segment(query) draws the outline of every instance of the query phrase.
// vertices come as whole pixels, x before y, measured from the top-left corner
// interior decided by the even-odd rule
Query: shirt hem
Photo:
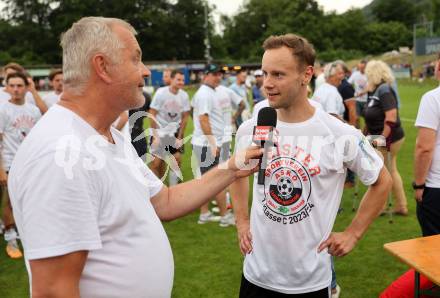
[[[67,254],[78,251],[87,250],[85,251],[100,249],[102,248],[102,244],[99,242],[84,242],[80,243],[77,243],[69,245],[41,249],[25,251],[25,255],[26,259],[30,260],[46,258],[59,256]]]
[[[303,294],[317,291],[321,290],[330,286],[331,282],[331,276],[327,281],[313,287],[310,287],[298,289],[283,289],[269,286],[256,281],[249,277],[249,276],[244,269],[243,273],[244,277],[250,282],[262,288],[273,291],[285,294]]]

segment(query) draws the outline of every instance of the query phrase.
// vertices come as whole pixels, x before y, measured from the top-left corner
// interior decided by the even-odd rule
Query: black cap
[[[222,72],[222,69],[218,66],[220,65],[214,64],[207,64],[205,68],[205,71],[204,71],[206,74],[211,73],[217,73]]]

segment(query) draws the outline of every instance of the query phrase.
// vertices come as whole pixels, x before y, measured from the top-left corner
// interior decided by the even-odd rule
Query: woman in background
[[[399,116],[398,109],[398,104],[396,94],[392,87],[392,85],[395,80],[390,67],[382,61],[372,60],[368,62],[365,71],[368,82],[368,98],[364,113],[366,125],[366,134],[371,135],[381,135],[385,137],[387,151],[391,154],[387,159],[387,153],[382,150],[387,167],[392,176],[393,182],[392,192],[395,199],[394,214],[406,216],[408,213],[406,196],[403,187],[402,180],[397,168],[397,155],[404,141],[404,133]]]

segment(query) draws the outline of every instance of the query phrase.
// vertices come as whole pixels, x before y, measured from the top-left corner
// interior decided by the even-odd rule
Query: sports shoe
[[[225,215],[221,217],[219,225],[221,227],[227,227],[233,225],[235,225],[235,218],[233,213],[229,211],[225,214]]]
[[[15,259],[22,258],[23,256],[22,252],[21,252],[17,242],[15,239],[13,240],[8,241],[6,248],[6,251],[9,257],[13,259]]]
[[[208,211],[207,213],[201,214],[200,215],[198,220],[198,224],[204,224],[210,222],[219,222],[221,218],[221,216],[216,216],[210,212]]]
[[[337,283],[335,290],[337,290],[333,293],[332,291],[331,298],[339,298],[341,291],[341,289],[339,285]],[[332,290],[333,292],[333,289]]]

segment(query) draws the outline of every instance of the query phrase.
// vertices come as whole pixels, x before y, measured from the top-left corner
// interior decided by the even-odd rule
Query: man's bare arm
[[[414,180],[416,184],[420,185],[425,183],[425,180],[432,162],[433,155],[435,147],[436,137],[437,132],[431,128],[419,127],[416,143],[414,157]],[[422,201],[423,189],[419,189],[415,191],[415,199],[420,202]]]
[[[215,156],[217,155],[217,146],[215,137],[212,134],[212,132],[208,114],[201,114],[203,115],[199,115],[199,120],[201,128],[205,136],[207,137],[208,141],[211,151],[212,155]]]
[[[361,202],[357,213],[351,223],[343,233],[332,233],[328,239],[319,245],[318,253],[327,248],[329,253],[335,256],[344,256],[350,252],[366,231],[371,223],[378,215],[382,209],[386,201],[388,194],[391,190],[392,184],[392,179],[388,171],[385,167],[382,167],[377,181],[369,187]]]
[[[207,172],[200,179],[196,179],[170,187],[163,187],[160,192],[150,199],[160,219],[166,221],[175,219],[185,215],[195,210],[223,190],[236,179],[243,177],[247,177],[258,170],[258,159],[262,154],[262,149],[258,147],[253,147],[242,153],[246,155],[240,157],[246,167],[239,169],[240,163],[236,162],[238,157],[234,156],[226,162]]]
[[[250,230],[250,221],[248,208],[249,184],[249,177],[238,179],[232,183],[229,189],[230,191],[236,221],[236,225],[240,250],[243,255],[250,253],[252,250],[252,236]]]
[[[357,119],[356,108],[356,100],[353,98],[352,98],[345,101],[348,111],[348,123],[353,126],[356,126]]]
[[[185,130],[190,114],[190,112],[188,111],[182,113],[182,119],[180,125],[179,131],[178,133],[178,137],[179,139],[183,139]]]
[[[48,258],[33,260],[30,261],[30,265],[32,277],[32,298],[38,298],[57,297],[76,298],[80,298],[79,285],[80,278],[87,258],[88,252],[86,251],[77,251],[66,255]]]

